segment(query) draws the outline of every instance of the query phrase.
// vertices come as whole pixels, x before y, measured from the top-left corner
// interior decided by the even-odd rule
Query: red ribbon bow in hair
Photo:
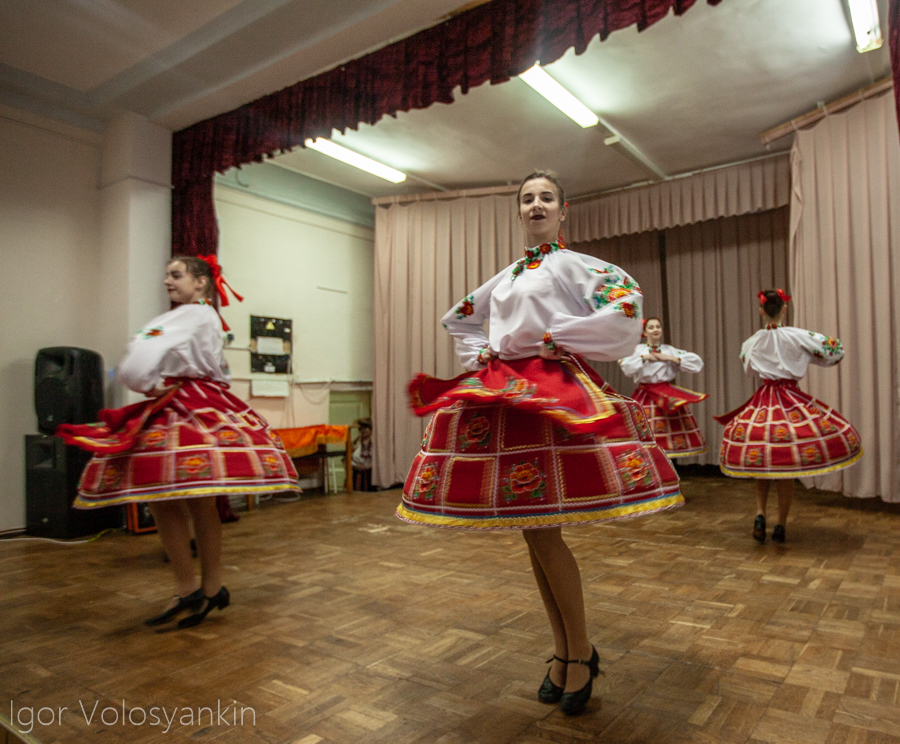
[[[241,303],[244,298],[238,294],[222,276],[221,268],[218,263],[216,254],[197,257],[209,265],[217,293],[220,299],[221,306],[229,306],[229,300],[225,288],[230,289],[235,298]],[[231,330],[228,324],[217,310],[224,331],[227,332]]]
[[[238,294],[228,282],[223,278],[221,268],[218,263],[216,254],[204,256],[199,256],[199,258],[208,264],[211,270],[217,293],[220,299],[220,303],[223,307],[229,305],[229,300],[225,288],[227,287],[238,301],[242,302],[244,298]]]
[[[782,289],[775,289],[778,296],[785,304],[789,303],[791,299],[791,295],[789,295]],[[761,305],[763,305],[768,299],[763,291],[760,291],[757,296]]]

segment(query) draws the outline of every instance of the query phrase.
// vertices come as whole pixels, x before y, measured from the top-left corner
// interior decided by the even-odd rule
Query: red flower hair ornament
[[[775,290],[779,298],[786,304],[791,301],[791,295],[788,295],[784,290],[779,288]],[[757,296],[761,306],[767,301],[767,297],[763,291],[760,291]]]

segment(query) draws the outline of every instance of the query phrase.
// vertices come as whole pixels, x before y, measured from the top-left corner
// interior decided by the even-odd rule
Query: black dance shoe
[[[212,597],[203,596],[199,611],[180,620],[177,627],[182,628],[193,627],[200,624],[211,610],[217,608],[221,611],[230,605],[230,595],[226,587],[222,586],[217,594]]]
[[[761,544],[765,542],[766,538],[765,529],[766,531],[766,521],[764,515],[757,515],[754,524],[752,534],[753,538]],[[774,533],[773,538],[774,540]]]
[[[783,544],[786,538],[785,529],[784,525],[777,525],[773,528],[772,537],[772,541]]]
[[[202,589],[199,589],[185,597],[176,597],[177,601],[176,605],[165,611],[144,621],[144,625],[153,626],[163,624],[173,619],[182,612],[191,611],[199,609],[203,601],[203,596]]]
[[[541,702],[552,704],[559,702],[564,692],[564,688],[553,683],[550,677],[549,669],[538,691],[538,697]],[[545,663],[552,663],[555,659],[565,664],[569,661],[554,655]]]
[[[559,708],[565,714],[571,716],[582,714],[592,694],[592,681],[600,674],[599,665],[599,656],[595,648],[592,647],[593,651],[589,661],[579,660],[570,660],[566,663],[576,663],[588,666],[590,671],[590,675],[588,681],[584,687],[577,691],[569,693],[565,693],[561,696]]]

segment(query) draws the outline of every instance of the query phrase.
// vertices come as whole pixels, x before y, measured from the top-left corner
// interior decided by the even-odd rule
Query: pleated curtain
[[[810,130],[798,132],[792,149],[791,262],[796,325],[839,337],[847,354],[837,368],[812,368],[805,384],[811,394],[837,407],[859,430],[864,453],[859,465],[811,480],[817,487],[859,497],[881,496],[885,501],[900,502],[900,150],[893,98],[888,95],[864,101],[847,112],[827,117]]]
[[[788,207],[758,213],[718,219],[666,230],[666,267],[669,313],[664,336],[671,345],[700,354],[704,361],[704,369],[698,374],[679,373],[674,383],[692,390],[710,394],[708,399],[692,407],[699,426],[710,447],[707,453],[686,461],[717,465],[723,429],[712,417],[732,410],[752,396],[758,381],[745,375],[739,356],[742,342],[760,328],[759,305],[756,295],[760,289],[780,287],[790,291],[788,280]]]
[[[375,377],[373,387],[373,482],[385,487],[403,481],[412,460],[420,446],[426,421],[413,416],[407,400],[407,385],[414,375],[421,372],[448,379],[464,372],[456,357],[452,339],[440,325],[440,318],[458,301],[516,259],[525,248],[517,213],[515,194],[391,205],[377,208],[375,234]]]

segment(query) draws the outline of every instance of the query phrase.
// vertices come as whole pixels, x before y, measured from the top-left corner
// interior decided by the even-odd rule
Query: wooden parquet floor
[[[156,537],[116,533],[82,546],[0,541],[0,715],[20,724],[43,706],[43,725],[35,724],[30,735],[43,744],[58,742],[268,744],[428,743],[545,744],[549,742],[879,744],[900,740],[900,508],[798,488],[785,547],[752,541],[752,484],[695,472],[684,478],[685,509],[657,516],[565,531],[582,569],[589,629],[605,670],[585,715],[570,719],[535,698],[553,645],[520,534],[473,534],[406,525],[393,517],[397,492],[313,497],[292,503],[268,503],[225,528],[225,575],[234,605],[193,630],[156,632],[140,622],[159,610],[170,592],[170,577]]]

